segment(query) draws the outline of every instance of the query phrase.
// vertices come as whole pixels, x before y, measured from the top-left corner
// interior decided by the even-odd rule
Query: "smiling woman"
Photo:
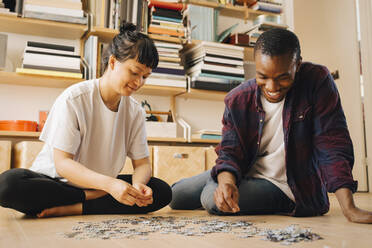
[[[158,54],[154,43],[148,36],[138,32],[133,24],[123,23],[120,32],[112,41],[103,60],[104,73],[102,77],[73,85],[64,91],[56,100],[50,112],[40,137],[46,143],[30,169],[13,169],[0,174],[0,205],[17,210],[26,214],[42,217],[81,214],[114,214],[145,213],[155,211],[167,205],[171,199],[171,190],[168,184],[156,178],[151,178],[151,168],[145,128],[144,110],[130,95],[141,87],[151,72],[158,65]],[[118,175],[125,163],[126,156],[131,157],[134,170],[133,175]]]

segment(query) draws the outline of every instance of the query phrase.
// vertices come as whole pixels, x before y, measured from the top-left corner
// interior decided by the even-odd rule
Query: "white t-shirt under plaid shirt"
[[[108,109],[104,103],[100,94],[99,87],[99,80],[95,79],[79,83],[68,88],[57,98],[49,114],[42,132],[40,138],[45,144],[42,150],[37,157],[30,169],[37,172],[56,178],[60,177],[56,171],[53,159],[53,147],[74,155],[73,159],[88,168],[99,173],[112,177],[116,177],[123,168],[127,156],[135,160],[144,158],[149,156],[145,126],[145,117],[144,112],[140,105],[131,97],[122,96],[119,104],[118,111],[114,112]]]

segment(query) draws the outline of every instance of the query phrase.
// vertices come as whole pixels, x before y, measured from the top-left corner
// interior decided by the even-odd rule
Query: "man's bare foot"
[[[99,198],[107,194],[108,193],[102,190],[84,190],[85,194],[85,200],[91,200]]]
[[[77,204],[62,206],[55,207],[47,209],[44,209],[41,213],[37,214],[37,217],[41,218],[52,217],[62,216],[77,215],[81,215],[82,213],[82,203],[77,203]]]

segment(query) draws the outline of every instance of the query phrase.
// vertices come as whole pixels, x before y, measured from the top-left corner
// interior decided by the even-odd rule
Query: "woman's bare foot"
[[[52,217],[62,216],[77,215],[81,215],[82,213],[82,203],[77,203],[77,204],[62,206],[55,207],[46,209],[44,209],[41,213],[37,214],[37,217],[41,218]]]

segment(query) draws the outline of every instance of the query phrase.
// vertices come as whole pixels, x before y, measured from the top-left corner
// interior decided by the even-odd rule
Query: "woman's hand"
[[[128,183],[122,180],[118,179],[113,179],[112,184],[111,182],[109,188],[108,193],[114,198],[121,203],[127,205],[132,206],[136,204],[136,203],[140,201],[144,201],[148,200],[148,197],[145,197],[143,193],[142,193],[137,189]],[[152,197],[152,192],[151,194],[151,199]]]
[[[149,205],[153,203],[153,193],[151,188],[144,184],[140,183],[133,183],[133,187],[139,191],[142,195],[143,199],[137,199],[136,205],[137,205],[140,207],[144,207]]]

